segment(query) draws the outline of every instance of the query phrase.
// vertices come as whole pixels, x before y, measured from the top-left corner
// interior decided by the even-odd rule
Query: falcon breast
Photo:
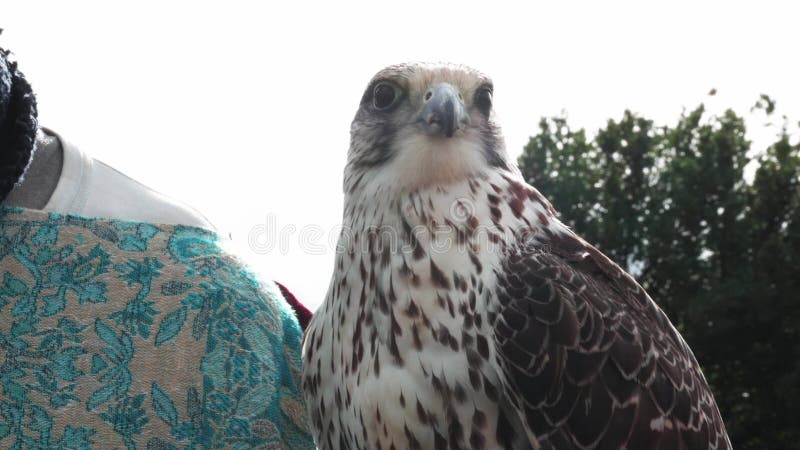
[[[507,153],[492,107],[493,85],[487,76],[463,66],[408,64],[385,68],[370,81],[351,127],[351,141],[344,181],[344,216],[330,289],[306,332],[303,349],[303,387],[316,442],[323,449],[409,449],[652,448],[723,449],[731,447],[712,394],[691,351],[665,315],[631,276],[561,223],[549,202],[523,180]]]

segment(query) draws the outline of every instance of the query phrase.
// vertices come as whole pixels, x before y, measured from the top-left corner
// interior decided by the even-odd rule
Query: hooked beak
[[[428,134],[433,135],[443,135],[449,138],[453,136],[455,132],[465,126],[469,123],[469,118],[466,112],[458,91],[455,87],[447,83],[441,83],[427,90],[423,98],[424,103],[422,108],[418,114],[417,119]]]

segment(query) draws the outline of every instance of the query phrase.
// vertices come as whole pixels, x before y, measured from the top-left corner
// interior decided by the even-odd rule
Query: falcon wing
[[[572,448],[685,449],[730,448],[720,415],[710,390],[691,351],[664,314],[630,276],[596,249],[573,234],[562,236],[551,235],[551,245],[518,245],[507,253],[503,270],[498,273],[498,308],[494,322],[498,362],[505,377],[504,391],[525,429],[521,431],[543,448],[567,449]]]

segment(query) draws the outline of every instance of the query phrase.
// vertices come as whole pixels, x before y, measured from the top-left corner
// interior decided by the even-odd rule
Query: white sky
[[[384,65],[411,60],[446,61],[470,64],[495,78],[495,103],[511,154],[518,155],[541,117],[567,111],[571,124],[594,130],[628,108],[664,123],[675,123],[682,109],[705,102],[713,112],[729,106],[745,114],[763,91],[777,99],[780,112],[800,121],[800,8],[791,2],[645,2],[419,2],[245,2],[153,1],[117,2],[2,0],[0,8],[0,45],[13,50],[38,95],[41,123],[59,132],[87,152],[152,187],[199,209],[226,234],[230,232],[241,253],[264,276],[282,281],[313,309],[322,302],[333,266],[335,230],[341,216],[341,183],[350,123],[367,80]],[[272,252],[259,251],[247,243],[252,230],[269,229],[273,232],[260,235],[261,243],[275,242]],[[750,136],[764,143],[776,130],[763,130]],[[714,98],[705,95],[713,86],[719,92]]]

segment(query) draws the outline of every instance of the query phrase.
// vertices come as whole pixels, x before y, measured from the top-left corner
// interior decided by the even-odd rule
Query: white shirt
[[[168,197],[136,181],[102,162],[92,158],[54,132],[47,130],[52,135],[59,139],[63,153],[63,165],[57,186],[43,210],[75,215],[175,225],[182,224],[214,230],[213,225],[201,214],[192,208]]]

